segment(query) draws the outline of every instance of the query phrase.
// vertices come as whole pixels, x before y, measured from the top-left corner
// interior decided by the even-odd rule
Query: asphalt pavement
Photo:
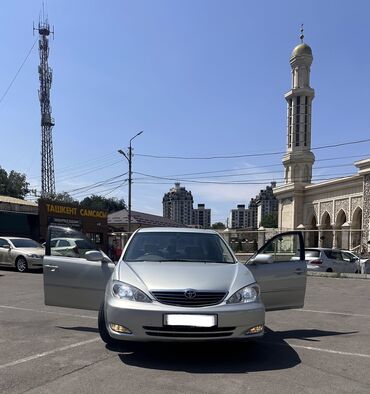
[[[171,344],[136,345],[128,347],[108,349],[100,339],[97,330],[97,313],[90,311],[50,307],[43,305],[42,273],[19,273],[6,269],[0,269],[0,393],[105,393],[109,392],[134,393],[262,393],[370,393],[370,281],[362,279],[345,279],[309,277],[304,309],[267,313],[267,332],[263,339],[250,343]]]

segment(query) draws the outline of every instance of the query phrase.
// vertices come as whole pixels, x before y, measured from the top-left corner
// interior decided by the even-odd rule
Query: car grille
[[[152,294],[160,303],[170,305],[176,306],[191,307],[201,307],[205,306],[216,305],[220,303],[226,298],[227,292],[201,291],[197,291],[194,298],[187,298],[185,295],[185,291],[153,291]]]
[[[236,327],[209,327],[205,328],[201,327],[174,326],[156,327],[145,326],[143,327],[146,331],[146,335],[150,336],[165,337],[192,338],[210,338],[227,337],[232,335]]]

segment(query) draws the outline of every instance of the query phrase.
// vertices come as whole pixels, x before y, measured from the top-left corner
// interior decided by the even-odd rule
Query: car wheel
[[[333,272],[332,268],[329,268],[325,271],[328,272]]]
[[[100,307],[99,311],[98,320],[98,327],[100,336],[103,341],[109,346],[113,346],[118,344],[118,341],[110,336],[108,331],[106,327],[105,315],[104,310],[104,302],[103,302]]]
[[[15,267],[18,272],[27,272],[28,270],[28,266],[27,261],[24,257],[20,256],[22,257],[18,257],[16,261]]]

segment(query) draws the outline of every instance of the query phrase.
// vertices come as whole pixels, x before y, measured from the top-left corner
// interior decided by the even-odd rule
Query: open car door
[[[107,283],[110,278],[115,266],[113,262],[104,254],[83,234],[70,228],[50,226],[48,230],[48,239],[46,243],[45,255],[43,259],[44,293],[45,304],[55,306],[67,307],[85,309],[98,310],[104,299],[105,289]],[[68,239],[72,245],[68,248],[62,248],[53,247],[53,240],[62,238]]]
[[[304,245],[303,237],[301,232],[293,231],[279,234],[270,239],[265,245],[261,247],[255,255],[247,262],[247,266],[252,272],[257,282],[261,288],[261,297],[267,311],[272,310],[279,310],[303,307],[306,288],[306,279],[307,265],[305,260]]]

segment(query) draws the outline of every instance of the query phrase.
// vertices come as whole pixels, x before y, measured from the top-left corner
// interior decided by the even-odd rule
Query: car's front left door
[[[248,261],[247,266],[252,272],[257,282],[261,288],[261,297],[267,311],[268,310],[277,310],[303,307],[306,288],[306,277],[307,265],[304,254],[304,242],[301,232],[288,232],[279,234],[272,238]]]
[[[49,305],[85,309],[98,310],[100,305],[104,299],[105,287],[114,269],[114,264],[105,257],[100,261],[93,261],[86,258],[64,255],[62,251],[50,246],[50,240],[63,237],[80,239],[85,237],[83,234],[73,229],[51,226],[48,232],[48,240],[46,244],[46,252],[43,260],[44,292],[45,304]],[[91,246],[91,251],[97,250],[96,246],[89,240],[85,239]]]
[[[11,261],[10,257],[11,251],[9,242],[5,239],[4,238],[0,238],[0,263],[3,265],[11,265]]]

